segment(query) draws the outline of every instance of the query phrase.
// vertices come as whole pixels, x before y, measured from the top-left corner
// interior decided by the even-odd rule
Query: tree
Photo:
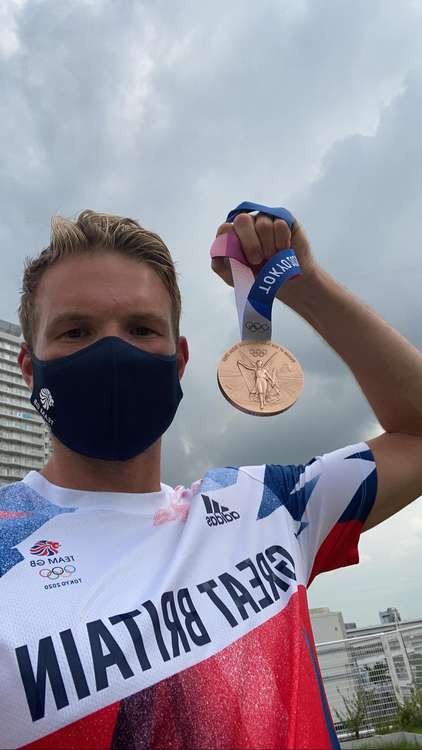
[[[344,713],[334,710],[338,720],[342,722],[345,728],[353,732],[356,739],[359,739],[361,730],[363,725],[368,719],[368,709],[374,699],[374,695],[373,691],[365,690],[362,686],[358,686],[353,694],[347,697],[338,689],[337,689],[342,698],[345,709]]]
[[[398,711],[398,720],[399,726],[403,729],[411,729],[417,727],[422,727],[422,689],[413,687],[410,696],[404,700]]]

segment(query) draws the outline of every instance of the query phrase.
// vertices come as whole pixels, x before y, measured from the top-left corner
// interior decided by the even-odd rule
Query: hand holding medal
[[[235,293],[241,338],[241,342],[233,346],[224,354],[219,366],[217,376],[219,387],[226,399],[239,410],[258,416],[271,416],[285,411],[295,403],[303,389],[304,378],[301,366],[288,350],[271,341],[271,317],[273,300],[281,286],[302,273],[296,254],[290,247],[279,249],[266,261],[255,276],[242,248],[241,242],[234,230],[218,235],[211,248],[211,258],[229,258]],[[292,214],[284,208],[273,208],[245,201],[227,215],[227,222],[232,222],[237,215],[256,211],[283,220],[291,231],[294,221]]]

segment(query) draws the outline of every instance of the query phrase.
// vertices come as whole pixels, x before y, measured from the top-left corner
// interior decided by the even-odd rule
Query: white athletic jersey
[[[213,469],[190,488],[163,486],[160,492],[146,494],[81,491],[57,487],[33,470],[22,481],[0,488],[0,748],[91,750],[290,748],[332,748],[338,745],[317,662],[305,588],[318,572],[358,562],[357,541],[363,524],[374,502],[377,484],[374,457],[365,442],[316,457],[305,465],[269,465]]]

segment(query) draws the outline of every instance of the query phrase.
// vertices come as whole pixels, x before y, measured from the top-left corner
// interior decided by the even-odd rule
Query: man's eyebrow
[[[81,313],[81,311],[71,311],[59,314],[51,321],[47,328],[48,331],[55,329],[62,324],[73,323],[91,322],[96,319],[96,316],[89,313]],[[168,328],[168,322],[166,317],[152,312],[131,312],[124,317],[130,322],[139,322],[164,325]]]

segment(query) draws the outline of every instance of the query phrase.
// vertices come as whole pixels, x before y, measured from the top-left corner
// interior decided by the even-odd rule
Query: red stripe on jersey
[[[309,586],[315,577],[320,573],[359,563],[358,541],[363,527],[362,521],[356,520],[337,523],[329,533],[321,545],[315,558],[308,585]]]
[[[334,747],[329,736],[334,727],[324,712],[323,699],[305,633],[314,650],[314,643],[309,616],[305,586],[299,586],[283,610],[264,623],[238,639],[218,653],[201,662],[86,717],[26,746],[26,750],[125,750],[129,747],[153,750],[182,750],[186,748],[222,750],[245,750],[251,748],[258,750],[305,748],[328,749]]]
[[[299,748],[333,748],[324,712],[322,698],[310,652],[303,634],[304,629],[311,643],[313,639],[307,608],[306,589],[302,586],[291,598],[285,609],[213,656],[123,700],[113,739],[113,750],[123,750],[128,747],[147,747],[151,750],[181,750],[185,748],[224,750]]]
[[[94,750],[109,750],[111,743],[120,703],[116,702],[97,711],[50,734],[22,747],[22,750]]]

